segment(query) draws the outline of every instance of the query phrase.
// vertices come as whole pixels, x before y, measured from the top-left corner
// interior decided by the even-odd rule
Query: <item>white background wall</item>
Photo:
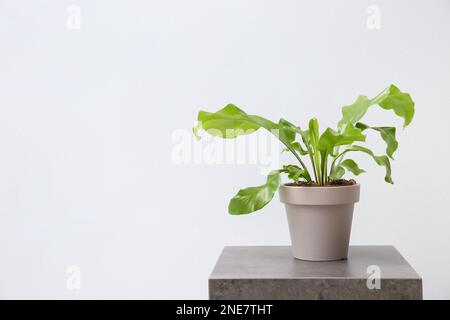
[[[358,162],[369,172],[359,178],[363,195],[356,209],[352,234],[352,244],[394,244],[423,277],[425,298],[450,299],[450,281],[449,126],[450,110],[450,1],[378,1],[259,1],[255,0],[187,1],[36,1],[0,0],[0,298],[207,298],[207,279],[223,245],[260,245],[289,244],[289,238],[284,210],[277,198],[259,214],[237,217],[226,214],[228,200],[241,187],[259,184],[263,180],[257,165],[178,165],[171,160],[174,130],[191,128],[198,109],[217,110],[230,101],[250,112],[276,120],[282,116],[303,126],[312,115],[318,117],[323,127],[334,125],[340,116],[340,107],[353,101],[358,94],[373,96],[391,82],[411,93],[416,103],[416,116],[411,126],[398,134],[400,145],[393,167],[394,187],[383,182],[383,169],[363,157]],[[374,125],[402,124],[389,112],[373,110],[369,113],[367,122]],[[66,289],[67,265],[81,266],[81,290]],[[81,29],[66,28],[67,7],[73,4],[81,8]],[[381,11],[381,30],[367,29],[368,5],[377,5]],[[373,145],[381,153],[382,144]]]

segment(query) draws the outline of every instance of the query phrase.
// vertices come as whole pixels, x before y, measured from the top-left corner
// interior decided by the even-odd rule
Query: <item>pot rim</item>
[[[360,184],[357,183],[353,185],[341,186],[306,187],[308,186],[288,186],[284,184],[280,186],[279,191],[280,200],[282,203],[294,205],[330,205],[351,204],[359,201],[360,189]]]
[[[332,189],[351,188],[359,187],[360,185],[361,184],[357,183],[350,185],[324,186],[292,186],[288,185],[285,183],[284,183],[279,187],[283,187],[293,189],[315,189],[313,190],[322,189],[327,189],[325,190]]]

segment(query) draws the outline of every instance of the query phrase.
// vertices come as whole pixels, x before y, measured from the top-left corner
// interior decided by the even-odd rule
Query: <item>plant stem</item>
[[[319,183],[318,174],[314,160],[313,155],[313,153],[309,145],[305,143],[308,153],[312,166],[315,178],[315,182],[318,183]]]
[[[318,168],[318,173],[320,181],[320,184],[323,185],[323,170],[321,161],[320,156],[318,153],[317,156],[315,155],[316,164]]]
[[[322,156],[322,180],[323,184],[327,184],[328,181],[327,166],[328,153],[326,151]]]
[[[318,182],[318,178],[317,171],[315,166],[314,161],[312,157],[310,157],[310,158],[312,165],[314,173],[315,179],[316,184]]]
[[[337,155],[333,160],[332,165],[331,163],[331,168],[334,168],[336,160],[341,157],[350,150],[344,150],[344,151]]]
[[[320,156],[316,150],[313,151],[311,148],[309,151],[311,155],[311,162],[312,162],[316,172],[316,183],[320,185],[321,183],[322,185],[322,178],[321,167]]]
[[[330,167],[330,175],[333,173],[335,166],[334,160],[333,158],[332,165]]]
[[[280,140],[287,148],[294,155],[301,165],[303,169],[305,172],[307,181],[310,182],[312,181],[311,178],[310,174],[306,166],[300,157],[294,149],[287,144]]]

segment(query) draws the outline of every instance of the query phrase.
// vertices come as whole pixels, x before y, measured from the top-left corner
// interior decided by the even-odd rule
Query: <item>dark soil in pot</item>
[[[345,180],[347,179],[338,179],[340,180],[335,180],[325,185],[313,184],[305,182],[291,183],[284,184],[287,186],[302,187],[327,187],[346,186],[355,185],[356,181],[353,179]]]

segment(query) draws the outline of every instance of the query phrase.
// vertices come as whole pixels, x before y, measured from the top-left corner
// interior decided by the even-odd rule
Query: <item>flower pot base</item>
[[[284,186],[284,189],[280,189],[280,198],[285,203],[289,228],[292,244],[292,252],[294,257],[301,260],[312,261],[333,261],[347,259],[353,214],[354,204],[359,199],[359,185],[351,186],[330,188],[308,187],[288,187]]]
[[[347,258],[336,259],[324,260],[319,260],[303,259],[299,258],[294,256],[293,258],[297,260],[309,262],[320,262],[337,261],[341,261],[349,259]]]

